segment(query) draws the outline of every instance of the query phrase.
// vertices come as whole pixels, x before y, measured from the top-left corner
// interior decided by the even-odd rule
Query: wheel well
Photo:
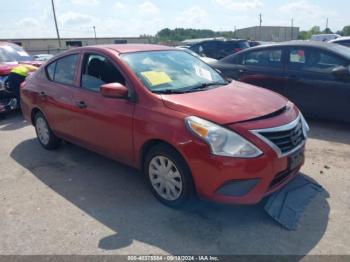
[[[31,122],[33,126],[34,124],[34,120],[36,119],[34,119],[36,114],[39,112],[41,112],[38,108],[34,108],[31,113]]]
[[[172,148],[176,151],[182,156],[182,154],[173,146],[169,143],[163,140],[159,139],[154,139],[147,141],[142,147],[140,151],[140,161],[139,165],[141,170],[143,170],[144,161],[146,156],[150,149],[157,145],[162,144],[164,144]]]

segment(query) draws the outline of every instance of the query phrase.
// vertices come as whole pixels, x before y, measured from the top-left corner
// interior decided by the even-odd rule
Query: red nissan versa
[[[239,82],[228,82],[219,73],[197,58],[183,51],[165,46],[125,44],[87,47],[70,50],[55,57],[28,79],[21,89],[22,107],[25,118],[35,126],[39,142],[47,149],[56,149],[63,139],[92,150],[139,169],[143,170],[153,194],[162,202],[173,207],[182,206],[195,196],[223,203],[253,204],[259,202],[262,198],[284,186],[296,176],[304,161],[304,147],[307,137],[308,125],[296,106],[283,97],[270,91]]]

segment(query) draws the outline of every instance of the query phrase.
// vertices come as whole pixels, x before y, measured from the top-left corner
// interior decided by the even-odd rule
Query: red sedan
[[[183,51],[165,46],[125,44],[87,47],[70,50],[55,57],[28,79],[21,89],[22,109],[25,118],[34,125],[41,145],[48,150],[57,148],[62,140],[66,140],[142,170],[154,195],[162,202],[173,207],[180,207],[196,196],[225,203],[253,204],[282,187],[296,176],[304,161],[304,148],[307,137],[308,125],[295,105],[276,93],[239,82],[229,82],[216,71],[199,59]]]

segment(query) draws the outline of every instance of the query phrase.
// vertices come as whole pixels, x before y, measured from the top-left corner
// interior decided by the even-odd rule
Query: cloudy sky
[[[329,0],[198,0],[109,0],[55,0],[59,27],[62,37],[93,37],[93,26],[96,26],[97,36],[137,36],[141,34],[153,34],[165,27],[206,28],[216,30],[233,30],[235,26],[239,28],[258,25],[259,21],[259,13],[263,13],[263,25],[274,25],[289,26],[293,16],[295,25],[307,30],[314,25],[320,25],[323,29],[326,24],[326,18],[329,17],[329,27],[333,30],[342,29],[344,25],[350,24],[350,18],[349,14],[350,0],[333,0],[331,6]],[[7,1],[1,4],[0,38],[56,37],[51,6],[51,0],[17,0],[15,1]]]

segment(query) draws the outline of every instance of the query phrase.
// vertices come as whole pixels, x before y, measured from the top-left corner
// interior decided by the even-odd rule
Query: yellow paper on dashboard
[[[156,86],[172,82],[172,79],[170,78],[168,74],[163,71],[148,71],[144,72],[141,72],[142,76],[153,86]]]

